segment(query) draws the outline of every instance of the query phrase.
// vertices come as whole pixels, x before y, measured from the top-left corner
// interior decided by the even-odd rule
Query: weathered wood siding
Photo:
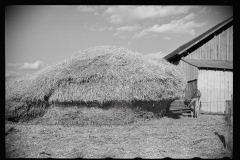
[[[233,72],[229,71],[223,71],[203,70],[199,70],[198,79],[198,89],[201,91],[202,95],[201,99],[202,105],[202,110],[206,112],[218,112],[222,113],[226,110],[225,109],[226,100],[231,100],[231,96],[233,93]]]
[[[178,65],[183,71],[185,74],[185,78],[186,76],[187,81],[191,81],[197,79],[198,79],[198,68],[187,63],[181,60],[180,61]]]
[[[214,36],[211,40],[201,46],[191,53],[185,57],[183,58],[196,59],[205,59],[222,60],[233,61],[233,26],[230,27],[219,34]]]

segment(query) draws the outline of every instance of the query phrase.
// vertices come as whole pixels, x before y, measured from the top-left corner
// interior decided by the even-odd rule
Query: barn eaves
[[[224,70],[233,70],[233,62],[231,61],[217,60],[213,60],[197,59],[190,59],[182,58],[181,60],[187,63],[200,69],[207,69]]]

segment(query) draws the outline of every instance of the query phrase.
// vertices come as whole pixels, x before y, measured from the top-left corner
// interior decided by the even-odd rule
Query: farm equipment
[[[169,113],[171,114],[172,113],[191,113],[191,116],[195,118],[197,118],[199,113],[199,111],[201,108],[201,103],[200,101],[201,93],[198,89],[194,89],[193,91],[193,95],[191,99],[177,100],[174,101],[171,105],[169,109]]]

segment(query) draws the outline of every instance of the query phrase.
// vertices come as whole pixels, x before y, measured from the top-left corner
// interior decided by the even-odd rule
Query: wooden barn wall
[[[233,61],[233,26],[230,27],[222,32],[218,35],[216,35],[209,41],[198,48],[187,56],[184,58],[197,59],[203,59],[222,60]]]
[[[186,76],[187,81],[191,81],[197,79],[198,77],[198,68],[187,63],[181,60],[180,59],[180,63],[179,61],[178,67],[180,67],[183,71],[185,74],[185,78]]]
[[[220,113],[224,113],[225,109],[225,101],[227,100],[231,100],[231,96],[233,93],[233,72],[229,71],[223,71],[203,70],[199,70],[199,74],[197,84],[198,82],[198,88],[201,92],[202,93],[201,100],[202,106],[202,110],[206,112]]]

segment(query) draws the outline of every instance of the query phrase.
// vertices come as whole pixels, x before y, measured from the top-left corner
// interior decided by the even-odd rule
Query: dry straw
[[[153,59],[144,57],[142,54],[133,52],[123,47],[105,46],[97,46],[78,52],[68,59],[64,61],[45,68],[34,75],[34,76],[13,81],[6,85],[6,101],[15,101],[38,104],[43,103],[83,103],[96,102],[102,104],[108,102],[125,101],[123,102],[150,101],[169,101],[183,97],[186,84],[183,72],[178,69],[173,65],[162,59]]]

